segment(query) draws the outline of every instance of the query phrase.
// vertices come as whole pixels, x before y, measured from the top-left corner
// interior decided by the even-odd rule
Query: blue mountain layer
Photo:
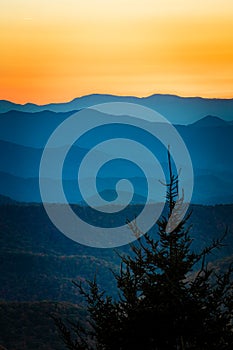
[[[140,98],[132,96],[118,96],[110,95],[92,94],[94,95],[83,96],[66,103],[54,103],[41,106],[29,103],[24,105],[15,104],[4,100],[0,101],[0,113],[3,113],[12,110],[27,112],[39,112],[47,110],[47,111],[60,112],[69,112],[75,110],[79,110],[99,103],[120,102],[136,103],[153,109],[165,116],[170,122],[177,124],[189,124],[197,121],[206,115],[215,115],[225,120],[230,121],[233,119],[233,99],[208,99],[197,97],[182,97],[171,95],[163,95],[157,94],[146,97]]]
[[[41,201],[39,190],[39,165],[44,146],[52,131],[64,120],[69,116],[71,112],[67,113],[42,112],[38,113],[27,113],[11,111],[0,115],[0,148],[1,152],[0,163],[0,193],[19,201],[36,202]],[[231,122],[227,122],[218,117],[208,116],[190,125],[177,125],[176,128],[183,139],[190,153],[194,169],[194,187],[193,202],[206,204],[225,203],[231,203],[233,199],[233,156],[231,151],[233,147],[233,126]],[[92,134],[73,146],[64,163],[63,175],[64,185],[69,201],[75,203],[82,203],[83,199],[78,188],[77,176],[78,172],[78,166],[93,144],[98,143],[101,139],[109,139],[109,129],[103,129],[101,136]],[[122,178],[133,179],[135,194],[134,201],[142,202],[146,197],[145,184],[142,173],[135,167],[133,170],[118,161],[113,162],[109,166],[105,166],[99,174],[97,180],[99,192],[108,200],[114,197],[116,182]],[[166,149],[158,143],[154,143],[154,150],[159,162],[166,171],[167,158]],[[118,132],[121,136],[140,137],[140,132],[137,136],[133,130],[126,130],[124,125],[120,125]],[[142,140],[145,146],[150,146],[152,142],[149,136]],[[86,188],[88,188],[91,175],[88,171],[85,175]],[[93,151],[93,161],[102,154],[98,151]],[[55,186],[57,178],[48,179],[50,186]],[[152,128],[156,127],[156,123],[146,122]],[[158,187],[158,179],[155,174],[154,183]],[[93,197],[96,193],[89,193],[89,198]],[[57,150],[53,149],[55,158]],[[147,158],[142,161],[147,164]],[[15,124],[16,128],[11,127]]]

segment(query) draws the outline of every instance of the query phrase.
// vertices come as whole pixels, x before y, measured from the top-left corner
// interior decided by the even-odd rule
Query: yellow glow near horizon
[[[144,96],[155,93],[172,93],[185,96],[222,97],[233,97],[233,2],[229,0],[212,0],[200,1],[166,0],[162,1],[150,0],[139,1],[135,0],[49,0],[5,0],[1,2],[0,25],[0,43],[1,47],[0,66],[0,98],[22,103],[29,102],[44,103],[56,101],[66,101],[78,96],[93,93],[103,93]]]

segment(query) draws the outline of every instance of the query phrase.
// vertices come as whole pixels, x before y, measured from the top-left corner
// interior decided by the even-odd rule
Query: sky
[[[155,93],[172,94],[183,96],[198,96],[216,98],[233,98],[233,0],[227,0],[75,0],[1,0],[0,23],[0,98],[19,103],[33,102],[39,104],[68,101],[76,97],[94,93],[102,93],[122,95],[147,96]]]

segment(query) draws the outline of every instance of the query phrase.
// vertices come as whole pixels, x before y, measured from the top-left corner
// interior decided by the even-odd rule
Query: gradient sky
[[[0,98],[22,103],[29,102],[42,103],[66,101],[82,95],[94,93],[107,93],[111,94],[145,96],[155,93],[170,93],[185,96],[221,97],[229,98],[233,96],[233,0],[95,0],[1,0],[0,21],[0,43],[1,47],[0,64]]]

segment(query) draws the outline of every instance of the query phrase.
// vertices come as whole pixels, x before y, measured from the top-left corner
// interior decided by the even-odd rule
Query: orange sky
[[[41,104],[51,102],[68,101],[77,96],[94,93],[105,93],[144,96],[156,93],[170,93],[186,96],[220,97],[233,98],[233,0],[225,0],[100,0],[2,0],[0,16],[0,98],[22,103],[33,102]]]

